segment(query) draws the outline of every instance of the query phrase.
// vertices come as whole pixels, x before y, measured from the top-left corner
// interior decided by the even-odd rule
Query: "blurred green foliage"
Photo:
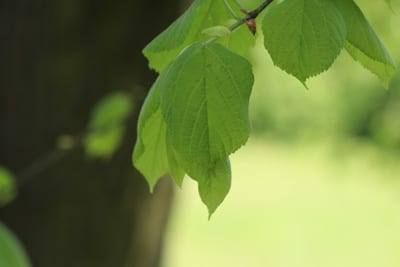
[[[89,124],[89,131],[85,140],[85,149],[88,156],[92,157],[109,158],[114,153],[121,143],[125,128],[124,123],[130,114],[133,108],[133,104],[130,96],[121,92],[117,92],[105,97],[94,107]]]
[[[21,245],[14,235],[2,224],[0,222],[0,267],[27,267],[31,266],[29,262],[28,258],[24,252]]]
[[[14,199],[16,195],[15,181],[12,173],[4,167],[0,166],[0,207],[5,205]]]
[[[400,81],[398,78],[393,85],[392,89],[387,94],[385,100],[381,102],[381,106],[372,114],[369,126],[369,132],[374,139],[380,144],[385,146],[396,147],[400,147]]]

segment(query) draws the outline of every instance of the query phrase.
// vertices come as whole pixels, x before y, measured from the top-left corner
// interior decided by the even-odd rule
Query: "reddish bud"
[[[255,34],[257,29],[256,24],[256,20],[253,18],[246,20],[246,24],[251,32],[253,33],[253,36]]]

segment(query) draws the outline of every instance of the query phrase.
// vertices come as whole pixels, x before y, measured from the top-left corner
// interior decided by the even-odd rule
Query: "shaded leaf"
[[[29,262],[28,258],[22,247],[20,243],[14,235],[0,222],[0,266],[9,267],[27,267],[31,266]]]

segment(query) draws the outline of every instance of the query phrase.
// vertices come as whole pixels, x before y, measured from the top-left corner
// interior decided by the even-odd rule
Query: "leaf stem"
[[[237,20],[241,19],[236,15],[236,14],[231,6],[228,2],[228,0],[224,0],[225,5],[232,16],[234,18]]]
[[[230,31],[232,31],[234,30],[243,24],[247,21],[251,19],[255,19],[267,6],[273,2],[273,0],[266,0],[259,6],[253,10],[249,11],[245,17],[243,17],[240,19],[235,23],[229,27]]]
[[[266,0],[259,6],[253,10],[246,12],[246,16],[242,17],[243,18],[238,18],[236,22],[227,28],[232,32],[234,30],[239,27],[243,24],[245,24],[248,20],[255,19],[267,6],[273,2],[273,0]],[[214,36],[206,41],[206,43],[210,43],[218,39],[220,37]],[[229,3],[227,6],[229,10]],[[227,1],[225,1],[225,4],[227,4]]]

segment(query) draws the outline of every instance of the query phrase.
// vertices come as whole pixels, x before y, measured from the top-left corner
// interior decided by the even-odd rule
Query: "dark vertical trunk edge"
[[[135,111],[129,121],[122,148],[108,161],[86,159],[81,148],[57,160],[23,183],[19,189],[18,199],[0,210],[0,219],[21,239],[34,265],[38,267],[106,267],[132,266],[147,267],[159,265],[162,241],[171,201],[172,187],[169,180],[164,180],[157,186],[155,194],[150,195],[145,181],[131,166],[131,154],[136,135],[136,122],[141,102],[156,75],[147,69],[147,63],[141,53],[143,47],[175,18],[179,1],[169,0],[119,0],[113,1],[95,0],[19,0],[0,0],[0,163],[18,174],[55,148],[58,137],[65,134],[76,134],[85,129],[91,108],[103,96],[115,90],[133,90],[136,101]]]

